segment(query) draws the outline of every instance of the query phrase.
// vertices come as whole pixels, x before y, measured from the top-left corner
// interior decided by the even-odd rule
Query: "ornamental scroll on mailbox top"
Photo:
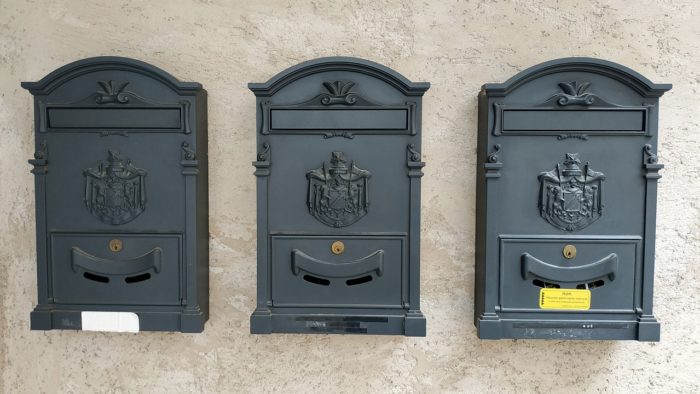
[[[251,333],[331,333],[425,335],[425,318],[420,310],[419,287],[419,255],[420,187],[423,163],[420,156],[420,114],[422,95],[430,86],[426,83],[414,83],[386,67],[362,59],[338,57],[312,60],[283,71],[266,83],[249,85],[257,100],[257,143],[260,151],[255,162],[258,199],[258,305],[251,318]]]
[[[484,85],[479,95],[477,175],[477,203],[475,311],[474,319],[479,338],[608,339],[659,340],[659,327],[652,310],[657,178],[662,165],[656,162],[657,127],[659,97],[672,86],[655,84],[628,68],[611,62],[588,58],[566,58],[543,63],[517,74],[504,83]]]

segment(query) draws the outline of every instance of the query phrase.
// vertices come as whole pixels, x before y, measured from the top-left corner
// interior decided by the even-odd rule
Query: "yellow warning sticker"
[[[571,289],[549,288],[543,288],[540,290],[539,301],[539,307],[542,309],[578,310],[590,310],[591,291],[586,289]]]

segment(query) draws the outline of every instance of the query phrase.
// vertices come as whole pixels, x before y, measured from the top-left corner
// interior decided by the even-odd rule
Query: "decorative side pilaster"
[[[651,144],[645,144],[643,148],[642,161],[642,165],[645,171],[643,175],[646,180],[645,193],[645,209],[646,215],[644,229],[644,256],[642,285],[641,309],[639,318],[640,322],[646,322],[648,321],[657,322],[653,316],[652,301],[653,303],[653,291],[652,293],[654,275],[656,220],[656,207],[658,179],[662,178],[659,172],[665,165],[658,163],[658,158]]]
[[[196,280],[187,280],[187,278],[197,278],[196,243],[196,186],[199,162],[196,157],[195,151],[190,146],[188,142],[181,143],[181,159],[182,173],[185,178],[185,234],[186,244],[184,250],[184,265],[183,270],[187,274],[181,277],[182,296],[181,303],[185,307],[185,312],[192,308],[198,309],[198,305],[196,284]],[[192,313],[199,313],[199,311],[189,311]]]
[[[45,138],[39,144],[34,154],[34,159],[27,161],[33,166],[31,173],[35,175],[35,207],[36,223],[37,267],[38,299],[39,304],[44,304],[53,303],[52,290],[48,280],[50,269],[47,247],[48,243],[46,233],[47,224],[46,211],[46,179],[48,172],[48,144]]]
[[[408,284],[409,293],[404,305],[407,310],[407,322],[412,318],[419,318],[423,322],[422,314],[419,308],[420,302],[420,233],[421,178],[424,175],[422,169],[426,164],[422,161],[422,154],[416,149],[414,143],[407,145],[407,162],[410,192],[409,223],[409,254],[408,277],[411,283]],[[424,333],[425,328],[420,328]]]
[[[269,229],[268,220],[268,197],[269,181],[271,162],[271,145],[264,140],[261,145],[261,149],[257,155],[256,160],[252,164],[256,169],[254,174],[257,178],[256,186],[257,192],[257,242],[258,246],[257,261],[257,303],[256,308],[251,317],[251,332],[264,334],[272,332],[271,312],[270,307],[272,306],[271,289],[268,280],[271,270],[270,255],[268,233]]]
[[[501,144],[494,144],[492,150],[488,155],[484,164],[486,183],[486,215],[487,219],[486,236],[487,241],[486,246],[485,282],[494,284],[499,283],[499,268],[498,264],[499,260],[499,207],[497,203],[501,194],[499,184],[497,181],[501,176],[501,169],[503,165],[500,157],[502,150]],[[486,292],[484,300],[485,307],[483,315],[480,318],[480,323],[481,331],[487,332],[495,337],[500,337],[500,319],[497,314],[500,310],[497,297],[496,292]],[[485,329],[488,325],[489,329]]]

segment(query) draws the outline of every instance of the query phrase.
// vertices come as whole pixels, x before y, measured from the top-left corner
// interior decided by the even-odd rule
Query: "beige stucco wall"
[[[0,364],[3,392],[407,392],[560,392],[583,391],[626,392],[700,392],[700,120],[700,4],[697,0],[579,1],[411,1],[405,0],[341,1],[84,1],[80,0],[40,1],[0,0]],[[482,82],[501,82],[518,71],[545,60],[568,56],[596,56],[627,65],[658,83],[674,83],[674,89],[662,98],[660,161],[666,165],[660,185],[658,229],[655,312],[662,325],[662,342],[478,341],[473,325],[476,97]],[[37,80],[66,62],[97,55],[129,56],[155,64],[183,80],[201,82],[209,92],[210,155],[211,317],[203,334],[155,333],[123,334],[62,331],[30,332],[28,318],[36,299],[33,180],[26,161],[33,153],[31,96],[19,86],[21,80]],[[427,338],[307,335],[249,336],[249,316],[255,305],[255,187],[250,163],[254,158],[254,96],[245,88],[248,81],[262,82],[287,67],[310,58],[334,55],[358,56],[382,63],[417,81],[433,83],[424,100],[424,157],[428,164],[423,181],[422,308],[428,319]]]

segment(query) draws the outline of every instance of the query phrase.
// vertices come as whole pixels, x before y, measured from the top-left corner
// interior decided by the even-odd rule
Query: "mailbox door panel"
[[[181,211],[184,204],[184,180],[180,163],[182,138],[150,134],[103,137],[92,133],[88,135],[64,134],[50,140],[52,160],[62,164],[51,168],[47,178],[47,188],[56,191],[47,202],[48,223],[50,230],[64,230],[67,222],[74,228],[91,228],[99,230],[137,231],[141,229],[180,231],[185,226],[182,215],[172,213]]]
[[[277,137],[278,144],[285,148],[272,151],[272,163],[285,163],[275,167],[270,176],[270,230],[277,231],[339,232],[337,233],[376,231],[406,231],[408,227],[409,179],[407,175],[405,144],[397,143],[395,137],[360,135],[351,140],[341,139],[326,140],[319,136],[294,136]],[[340,179],[334,177],[334,152],[341,153],[345,162],[336,164],[346,167]],[[334,214],[333,206],[344,206],[351,202],[356,211],[349,215]],[[348,176],[353,167],[355,175]]]
[[[644,199],[639,198],[645,191],[645,180],[641,165],[644,141],[639,137],[594,137],[589,141],[551,141],[553,137],[514,137],[501,154],[506,167],[501,175],[500,187],[504,196],[512,196],[499,205],[501,214],[498,218],[509,233],[554,234],[589,234],[642,235],[645,216],[638,214],[644,211]],[[633,160],[619,160],[618,157],[631,157]],[[567,166],[575,173],[567,174]]]
[[[370,237],[354,236],[320,237],[304,236],[272,236],[272,297],[273,305],[278,307],[291,306],[302,306],[311,307],[322,306],[365,307],[400,307],[402,299],[402,271],[405,264],[405,237],[377,236]],[[333,248],[342,243],[342,253]]]
[[[641,238],[617,239],[618,240],[574,237],[544,237],[537,239],[509,238],[501,238],[501,278],[500,293],[502,312],[529,311],[545,311],[538,308],[540,288],[591,289],[591,301],[590,312],[610,311],[625,312],[633,312],[636,302],[635,297],[637,285],[637,268],[640,260],[641,246]],[[573,254],[567,254],[568,248],[573,248]]]
[[[101,235],[95,234],[53,233],[51,239],[51,263],[53,296],[56,303],[75,304],[87,304],[176,305],[180,303],[180,278],[181,236],[176,234],[170,235],[142,234],[117,234]]]

